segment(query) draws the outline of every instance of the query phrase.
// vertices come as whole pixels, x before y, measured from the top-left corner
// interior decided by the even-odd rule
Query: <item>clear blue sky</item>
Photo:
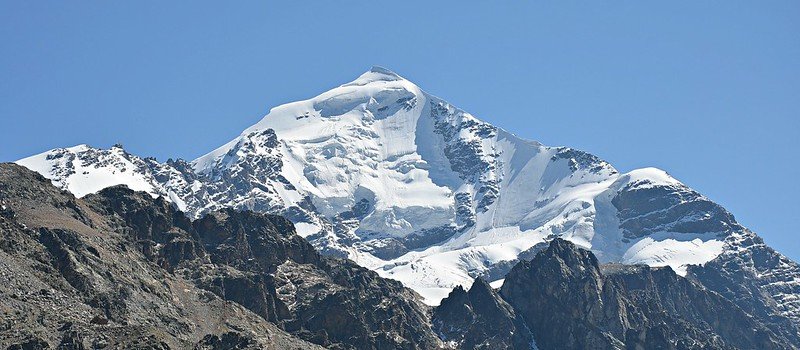
[[[600,1],[589,6],[577,1],[528,2],[402,1],[287,1],[279,6],[265,2],[65,1],[0,1],[0,161],[10,161],[49,149],[83,143],[106,148],[119,141],[131,152],[142,156],[194,158],[228,141],[276,105],[309,97],[353,79],[373,65],[385,66],[483,119],[528,139],[587,150],[611,162],[622,172],[644,166],[658,166],[731,210],[742,223],[756,231],[780,251],[800,261],[800,233],[797,228],[800,198],[800,7],[799,1],[694,1],[680,2]]]

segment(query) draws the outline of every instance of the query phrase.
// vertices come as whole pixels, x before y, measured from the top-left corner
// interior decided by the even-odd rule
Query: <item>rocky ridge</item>
[[[800,322],[800,266],[767,246],[756,234],[739,224],[729,211],[660,170],[648,168],[622,173],[595,155],[565,147],[551,147],[523,139],[485,122],[427,92],[393,72],[376,67],[352,81],[313,98],[276,107],[268,115],[227,144],[193,161],[173,160],[162,162],[132,155],[119,146],[101,150],[85,146],[55,149],[17,162],[44,175],[56,185],[80,197],[120,184],[164,198],[193,219],[227,208],[286,216],[294,225],[297,232],[326,256],[346,257],[386,278],[398,280],[424,297],[427,304],[436,305],[456,286],[471,284],[477,276],[496,284],[519,262],[528,260],[557,237],[591,250],[601,263],[643,264],[655,267],[666,267],[738,302],[748,304],[748,312]]]
[[[784,333],[781,328],[792,323],[787,318],[774,323],[770,318],[755,317],[720,295],[677,275],[670,268],[652,268],[644,266],[609,265],[601,266],[591,252],[578,248],[569,242],[557,239],[532,260],[518,263],[506,277],[499,293],[526,321],[533,331],[537,344],[542,348],[572,348],[577,349],[600,348],[768,348],[793,348],[800,340],[796,333]]]
[[[44,177],[13,164],[0,164],[0,279],[0,344],[12,349],[73,349],[96,348],[169,349],[306,349],[321,346],[336,349],[583,349],[587,348],[618,349],[662,348],[667,349],[796,349],[800,343],[797,327],[785,316],[768,312],[757,299],[744,304],[737,293],[725,295],[734,281],[696,272],[686,279],[665,268],[600,263],[593,253],[563,239],[554,239],[530,258],[514,265],[497,292],[484,279],[476,278],[469,289],[455,287],[437,308],[424,305],[416,293],[348,260],[323,256],[298,234],[290,220],[278,216],[228,209],[212,212],[194,221],[175,208],[173,203],[116,185],[79,199],[53,186]]]
[[[239,348],[313,348],[312,342],[331,348],[436,348],[440,342],[427,325],[427,308],[418,302],[416,296],[396,281],[382,279],[372,272],[345,260],[323,257],[305,240],[295,234],[293,224],[282,217],[229,210],[213,212],[193,222],[163,199],[115,185],[79,200],[51,185],[43,177],[15,165],[1,164],[0,169],[0,200],[3,206],[1,251],[5,283],[0,287],[5,311],[0,343],[11,344],[40,343],[42,349],[73,341],[76,348],[86,347],[103,348],[235,348],[224,344],[238,344]]]

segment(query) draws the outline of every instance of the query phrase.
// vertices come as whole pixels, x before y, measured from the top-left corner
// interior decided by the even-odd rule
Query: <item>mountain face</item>
[[[110,151],[81,146],[52,150],[16,162],[45,176],[57,186],[81,197],[119,183],[166,199],[193,219],[224,208],[276,214],[288,218],[304,238],[325,255],[348,258],[386,278],[398,280],[423,296],[428,304],[437,305],[454,287],[471,285],[478,276],[497,286],[516,263],[530,259],[557,237],[592,251],[600,263],[643,264],[653,267],[667,267],[707,288],[746,305],[748,312],[800,323],[800,266],[766,246],[758,236],[740,225],[728,211],[657,168],[647,168],[621,173],[596,156],[570,148],[550,147],[520,138],[480,120],[385,69],[375,67],[354,80],[311,99],[279,106],[235,139],[194,161],[172,160],[162,163],[150,158],[140,158],[115,145]]]
[[[79,199],[50,185],[43,177],[19,166],[1,164],[0,169],[0,268],[0,310],[0,345],[30,349],[81,349],[86,348],[135,349],[310,349],[319,346],[344,349],[430,349],[442,347],[440,341],[430,328],[427,307],[399,282],[382,277],[345,259],[322,257],[307,241],[295,233],[293,225],[283,217],[230,209],[212,212],[194,222],[163,200],[116,185]]]
[[[524,261],[516,265],[507,276],[499,293],[524,319],[533,331],[536,342],[541,348],[565,348],[578,349],[601,348],[657,349],[676,348],[725,348],[752,349],[779,348],[800,342],[796,327],[782,328],[790,322],[782,321],[774,323],[767,318],[760,319],[745,312],[732,301],[675,274],[671,269],[611,264],[601,266],[593,254],[561,239],[554,239],[546,249],[529,261]]]
[[[460,286],[454,288],[451,292],[434,311],[432,321],[435,331],[440,335],[442,339],[458,348],[471,349],[527,349],[536,345],[532,334],[524,319],[517,315],[513,308],[499,296],[485,280],[477,278],[467,292]]]
[[[506,276],[498,292],[479,276],[468,290],[456,286],[437,308],[423,304],[420,295],[349,260],[319,254],[309,242],[298,235],[293,224],[281,216],[222,208],[193,221],[164,199],[116,185],[80,198],[53,186],[42,176],[14,164],[0,164],[0,346],[9,349],[311,349],[322,347],[336,349],[794,349],[800,347],[800,329],[784,316],[754,312],[754,308],[765,309],[757,297],[744,303],[744,293],[731,298],[706,288],[700,278],[683,278],[668,268],[600,263],[593,253],[557,237],[527,260],[519,261]],[[716,278],[718,286],[731,286],[725,278]]]
[[[232,303],[176,272],[170,272],[173,263],[194,258],[202,265],[212,266],[202,245],[194,243],[190,220],[182,215],[169,215],[175,212],[168,203],[140,192],[137,198],[131,190],[112,188],[83,199],[77,199],[69,193],[56,188],[39,175],[16,165],[0,164],[0,312],[0,346],[5,349],[162,349],[179,348],[222,349],[227,345],[236,344],[242,348],[287,349],[311,349],[315,345],[294,337],[242,305]],[[121,192],[128,194],[119,200],[105,195],[117,195]],[[131,215],[116,215],[123,207]],[[197,271],[199,278],[212,272]],[[105,203],[113,203],[113,207],[105,208]]]

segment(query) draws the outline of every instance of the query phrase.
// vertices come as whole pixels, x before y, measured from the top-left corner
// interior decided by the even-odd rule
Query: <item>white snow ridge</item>
[[[282,214],[296,223],[297,231],[325,253],[345,256],[385,277],[399,280],[422,295],[429,304],[437,304],[455,285],[469,286],[476,275],[496,283],[518,259],[530,258],[546,242],[558,236],[594,251],[601,261],[669,267],[684,275],[688,264],[704,264],[731,248],[725,238],[746,232],[727,211],[658,169],[640,169],[622,175],[606,162],[590,154],[569,148],[550,147],[526,140],[484,122],[430,94],[391,71],[375,67],[354,80],[311,99],[279,106],[227,144],[189,163],[180,160],[163,163],[130,155],[119,147],[101,151],[84,145],[49,151],[17,162],[51,179],[54,184],[81,196],[118,184],[166,197],[194,218],[217,208],[229,207]]]

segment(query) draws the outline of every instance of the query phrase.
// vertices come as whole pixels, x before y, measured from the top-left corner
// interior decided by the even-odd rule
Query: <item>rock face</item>
[[[191,240],[190,223],[182,214],[171,217],[159,215],[160,210],[171,208],[164,200],[154,200],[148,194],[141,198],[138,214],[127,218],[129,225],[124,220],[106,215],[113,207],[97,211],[98,203],[82,200],[52,186],[48,180],[24,168],[10,164],[0,164],[0,303],[3,311],[0,317],[0,343],[12,349],[84,349],[97,348],[160,349],[191,348],[206,337],[247,339],[248,348],[295,349],[315,348],[313,344],[300,340],[242,306],[230,303],[198,287],[192,281],[165,270],[171,259],[179,260],[178,255],[203,257],[201,249],[184,249],[185,254],[176,254],[179,242]],[[116,205],[132,205],[111,200]],[[167,242],[176,242],[169,249]]]
[[[655,267],[670,266],[680,275],[687,275],[689,266],[710,263],[725,270],[719,278],[705,275],[711,289],[724,293],[726,283],[745,283],[764,313],[787,317],[800,325],[800,266],[773,251],[761,253],[751,249],[753,260],[734,258],[759,238],[736,221],[731,213],[659,169],[647,168],[621,173],[597,156],[567,147],[551,147],[523,139],[483,121],[433,95],[391,71],[376,66],[352,81],[312,98],[279,106],[227,144],[193,161],[173,160],[162,162],[130,154],[118,145],[106,150],[83,146],[55,149],[17,162],[44,175],[59,187],[80,197],[120,184],[164,198],[193,219],[228,208],[280,215],[294,222],[297,232],[325,255],[348,258],[384,277],[399,280],[425,297],[426,302],[436,306],[455,286],[471,284],[477,276],[496,283],[519,261],[527,260],[553,238],[563,238],[592,251],[601,263],[644,264]],[[177,244],[168,248],[191,255],[195,247]]]
[[[634,349],[669,348],[730,348],[775,349],[796,347],[799,340],[797,334],[782,334],[773,330],[774,326],[770,320],[751,316],[731,301],[690,281],[675,274],[671,269],[616,265],[601,267],[592,253],[563,240],[556,239],[532,260],[518,263],[507,276],[501,289],[501,294],[525,320],[533,332],[536,343],[541,349],[629,348]]]
[[[200,287],[224,299],[233,301],[302,338],[325,346],[365,348],[432,348],[437,346],[438,340],[427,325],[426,308],[417,302],[415,296],[398,282],[381,278],[374,273],[347,260],[323,257],[304,239],[296,234],[292,223],[283,217],[229,209],[210,213],[192,223],[165,202],[157,200],[153,207],[151,197],[120,187],[112,187],[85,198],[99,209],[111,208],[106,213],[120,219],[122,228],[131,229],[148,251],[154,252],[154,261],[196,283]]]
[[[433,317],[434,328],[444,341],[449,342],[459,348],[468,349],[529,349],[533,343],[532,335],[525,322],[483,279],[477,278],[468,291],[459,286],[450,293],[435,310]]]
[[[727,251],[707,264],[690,266],[687,277],[720,294],[733,301],[745,311],[773,325],[772,330],[797,340],[800,315],[800,287],[797,282],[797,277],[800,273],[798,265],[767,246],[760,237],[748,232],[742,235],[731,236],[729,246],[738,248]]]
[[[80,200],[54,187],[42,177],[16,165],[4,164],[0,166],[0,198],[3,210],[0,216],[0,257],[3,282],[0,288],[3,312],[0,327],[0,344],[29,348],[188,348],[209,349],[314,348],[314,343],[333,348],[420,349],[441,347],[438,339],[429,327],[428,309],[417,301],[417,296],[397,282],[383,279],[373,272],[345,260],[321,257],[307,241],[295,234],[292,222],[277,216],[229,210],[212,213],[194,222],[163,200],[122,187],[110,187]]]
[[[775,300],[772,295],[793,293],[783,274],[763,276],[763,271],[784,271],[786,262],[757,240],[737,244],[747,249],[739,255],[719,259],[742,270],[712,269],[713,264],[690,268],[686,279],[667,268],[600,263],[593,253],[560,238],[527,253],[533,257],[519,261],[507,274],[499,293],[480,277],[467,289],[455,287],[437,308],[426,307],[416,293],[349,260],[321,255],[309,242],[297,234],[291,220],[273,215],[229,209],[214,211],[193,221],[167,201],[117,185],[79,199],[51,185],[44,177],[14,164],[0,165],[0,346],[11,349],[86,349],[90,348],[163,349],[310,349],[320,347],[336,349],[699,349],[799,349],[800,332],[791,318],[774,309],[793,305],[789,299]],[[736,279],[742,274],[751,274],[755,282]],[[754,284],[770,277],[774,284]]]

